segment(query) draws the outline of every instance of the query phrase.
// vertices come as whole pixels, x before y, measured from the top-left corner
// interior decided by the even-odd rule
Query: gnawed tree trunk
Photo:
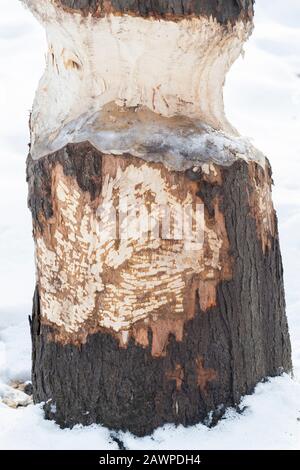
[[[37,279],[32,320],[34,400],[45,403],[46,416],[63,426],[97,423],[143,435],[166,423],[189,425],[204,421],[211,412],[214,420],[222,415],[227,406],[237,406],[242,395],[251,392],[261,379],[291,370],[291,352],[285,310],[282,268],[276,217],[271,198],[271,169],[265,158],[231,128],[223,113],[222,88],[226,72],[239,53],[252,28],[253,5],[251,0],[161,2],[24,0],[47,28],[49,46],[48,64],[36,97],[31,120],[31,153],[28,160],[29,204],[32,212],[36,247]],[[122,227],[122,214],[141,203],[151,212],[157,205],[171,208],[204,206],[203,242],[162,236],[160,223],[146,224],[145,237],[111,237],[112,208],[118,216],[117,234]],[[150,228],[159,228],[156,238]]]

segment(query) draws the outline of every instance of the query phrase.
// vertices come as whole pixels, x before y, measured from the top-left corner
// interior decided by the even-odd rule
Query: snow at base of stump
[[[241,415],[231,408],[215,428],[210,429],[201,424],[187,428],[168,425],[156,430],[152,436],[138,439],[129,433],[119,433],[119,437],[127,449],[167,450],[186,449],[298,449],[300,441],[300,354],[294,359],[295,365],[296,381],[287,375],[271,379],[265,383],[258,384],[253,395],[244,397],[239,409],[245,408]],[[53,422],[44,420],[42,405],[31,405],[14,409],[1,402],[1,398],[6,399],[12,391],[8,385],[13,381],[27,382],[30,378],[30,365],[31,349],[29,329],[26,321],[21,322],[17,319],[15,325],[12,320],[10,326],[0,329],[0,449],[87,449],[112,450],[118,448],[109,430],[101,426],[94,425],[87,427],[77,426],[71,430],[67,429],[62,430]],[[290,322],[300,338],[300,323],[294,325],[295,316],[291,311]]]

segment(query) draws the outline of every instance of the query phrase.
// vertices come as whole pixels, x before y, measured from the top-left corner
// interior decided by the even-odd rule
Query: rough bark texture
[[[120,344],[119,338],[109,329],[93,327],[87,336],[77,344],[68,337],[63,342],[57,335],[58,326],[50,323],[43,315],[38,284],[35,292],[31,329],[33,345],[33,364],[32,373],[35,402],[45,402],[45,414],[63,427],[84,424],[99,423],[114,429],[128,430],[139,436],[151,433],[155,428],[166,423],[190,425],[206,420],[209,412],[213,412],[213,421],[221,417],[226,407],[238,405],[242,395],[252,392],[256,384],[266,377],[291,371],[291,351],[285,309],[282,267],[278,236],[276,215],[268,198],[271,181],[269,165],[264,169],[255,163],[247,163],[241,160],[228,167],[214,167],[214,176],[209,176],[201,169],[176,176],[187,186],[195,185],[197,198],[205,204],[205,219],[218,224],[222,218],[216,213],[216,199],[224,219],[229,246],[230,272],[215,284],[216,298],[212,302],[204,298],[210,285],[208,280],[202,281],[202,288],[190,289],[192,315],[184,319],[182,336],[179,338],[170,330],[163,353],[153,354],[154,329],[152,325],[146,326],[148,340],[143,344],[132,334],[125,345]],[[70,146],[38,161],[28,160],[29,203],[33,216],[35,238],[48,236],[56,211],[56,196],[53,187],[53,173],[58,163],[62,167],[64,175],[76,181],[80,190],[90,195],[92,203],[99,196],[103,179],[101,162],[104,157],[87,143]],[[171,303],[160,315],[174,316]],[[147,163],[146,165],[162,169],[164,165]]]
[[[179,18],[191,16],[211,16],[221,23],[225,23],[228,21],[234,22],[240,17],[251,19],[253,15],[253,10],[254,0],[197,0],[193,1],[189,0],[145,0],[141,1],[137,0],[56,0],[56,2],[66,8],[79,11],[85,14],[91,13],[98,16],[102,14],[110,13],[131,14],[144,17],[172,18],[176,17]]]
[[[92,200],[99,196],[102,184],[101,165],[101,155],[92,147],[86,143],[75,145],[69,145],[62,150],[51,155],[44,159],[40,159],[33,163],[30,156],[28,160],[27,173],[27,180],[29,184],[29,191],[28,204],[32,214],[34,225],[38,226],[40,230],[43,230],[43,219],[47,220],[53,216],[52,182],[51,178],[51,174],[56,164],[62,165],[66,176],[71,176],[75,178],[80,189],[85,192],[89,192]],[[40,224],[39,215],[43,217]]]
[[[291,371],[291,352],[285,309],[282,268],[276,216],[271,199],[272,178],[268,162],[256,163],[259,154],[254,149],[247,162],[247,151],[231,150],[227,167],[214,164],[212,160],[224,163],[221,143],[227,140],[217,129],[227,129],[222,107],[221,90],[228,66],[238,54],[252,27],[253,0],[146,0],[53,0],[43,3],[25,0],[49,30],[49,61],[45,80],[39,90],[31,121],[33,157],[36,143],[45,139],[47,149],[55,149],[71,141],[58,139],[59,145],[47,146],[59,128],[99,108],[105,117],[95,122],[98,145],[101,129],[117,134],[128,130],[134,142],[124,150],[118,152],[112,139],[113,148],[102,153],[87,142],[71,144],[54,153],[35,160],[28,158],[29,206],[32,212],[37,266],[37,281],[31,324],[33,351],[32,381],[35,402],[45,402],[45,414],[63,427],[96,423],[142,436],[167,423],[190,425],[200,422],[215,423],[229,406],[237,406],[242,396],[252,392],[257,383],[267,377]],[[150,148],[136,158],[131,155],[150,136],[141,137],[138,125],[138,108],[151,125],[163,115],[166,122],[169,116],[189,117],[213,126],[219,147],[200,147],[196,161],[185,158],[182,165],[171,165],[173,156],[168,150],[153,161]],[[144,237],[110,236],[113,210],[118,216],[118,228],[123,227],[124,201],[135,211],[141,201],[144,207],[142,227],[158,205],[174,209],[204,205],[202,224],[204,230],[203,245],[181,237],[161,237],[163,223],[155,221],[156,236],[146,227]],[[69,83],[75,87],[66,90],[66,98],[56,110],[58,122],[46,110],[58,103],[57,90],[64,90]],[[106,26],[112,63],[104,48],[97,51],[101,26]],[[152,76],[151,60],[145,72],[141,58],[149,55],[158,66]],[[180,147],[182,129],[174,121],[174,143]],[[149,19],[115,18],[101,19],[98,32],[97,19],[111,13],[116,17],[130,15]],[[72,51],[77,44],[88,67],[84,68]],[[75,139],[72,128],[64,136],[78,141],[88,138],[89,132]],[[142,55],[139,46],[141,37],[149,46]],[[163,146],[167,128],[155,138]],[[97,102],[102,90],[110,93],[106,100]],[[81,96],[85,107],[78,107],[73,97]],[[102,77],[104,63],[114,71]],[[161,50],[165,35],[172,47]],[[189,82],[196,91],[186,94],[184,88]],[[134,46],[139,65],[130,61]],[[82,18],[79,14],[93,14],[93,19]],[[127,106],[134,114],[134,120],[125,111]],[[201,19],[180,22],[194,16]],[[122,73],[115,82],[115,70]],[[139,218],[134,211],[133,226]],[[188,58],[186,67],[181,54]],[[245,159],[236,159],[241,152]],[[119,122],[114,113],[122,115]]]

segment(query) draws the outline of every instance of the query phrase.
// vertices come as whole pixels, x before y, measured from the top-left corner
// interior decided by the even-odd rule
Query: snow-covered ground
[[[138,439],[128,434],[121,436],[128,449],[300,449],[300,443],[300,235],[300,52],[300,0],[256,0],[256,29],[245,49],[247,54],[235,64],[227,80],[225,95],[227,115],[241,133],[252,138],[255,145],[268,155],[273,167],[275,183],[274,198],[279,217],[282,251],[284,260],[287,304],[291,337],[293,346],[294,380],[286,375],[258,385],[254,395],[246,397],[241,405],[247,407],[242,415],[230,410],[225,418],[213,430],[200,425],[187,429],[168,426],[155,432],[152,437]],[[27,397],[19,390],[14,391],[7,385],[13,381],[23,382],[30,379],[30,338],[27,318],[31,310],[31,301],[34,285],[33,245],[31,238],[31,220],[26,205],[25,161],[28,139],[28,118],[35,90],[44,66],[45,41],[42,29],[17,0],[0,0],[2,14],[0,20],[0,178],[0,398],[0,449],[115,449],[117,446],[106,429],[99,426],[61,430],[52,422],[45,421],[40,407],[31,405],[14,409],[6,405],[13,392],[21,402]]]

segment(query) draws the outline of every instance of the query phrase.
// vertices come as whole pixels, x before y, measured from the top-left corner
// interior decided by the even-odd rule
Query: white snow
[[[225,418],[213,430],[200,425],[187,429],[170,426],[157,430],[152,437],[138,439],[128,434],[120,435],[129,449],[300,449],[300,296],[299,283],[300,261],[300,186],[299,181],[300,159],[300,30],[300,6],[298,0],[263,0],[256,3],[256,31],[246,47],[246,56],[235,64],[227,80],[225,99],[227,116],[243,135],[253,137],[253,143],[269,157],[273,167],[275,183],[274,198],[279,217],[282,250],[284,262],[288,315],[293,348],[294,378],[283,376],[258,385],[254,395],[245,397],[241,406],[248,406],[242,415],[230,410]],[[34,284],[33,247],[31,239],[31,220],[26,204],[25,161],[28,139],[27,123],[35,89],[44,67],[43,54],[46,48],[43,31],[17,0],[0,0],[4,13],[0,18],[0,145],[2,155],[0,163],[0,397],[6,397],[13,391],[8,385],[13,381],[25,381],[30,379],[30,342],[27,318],[31,311],[31,300]],[[44,421],[41,407],[32,405],[13,409],[0,402],[0,449],[113,449],[117,446],[111,439],[108,431],[100,426],[62,430],[52,422]]]

